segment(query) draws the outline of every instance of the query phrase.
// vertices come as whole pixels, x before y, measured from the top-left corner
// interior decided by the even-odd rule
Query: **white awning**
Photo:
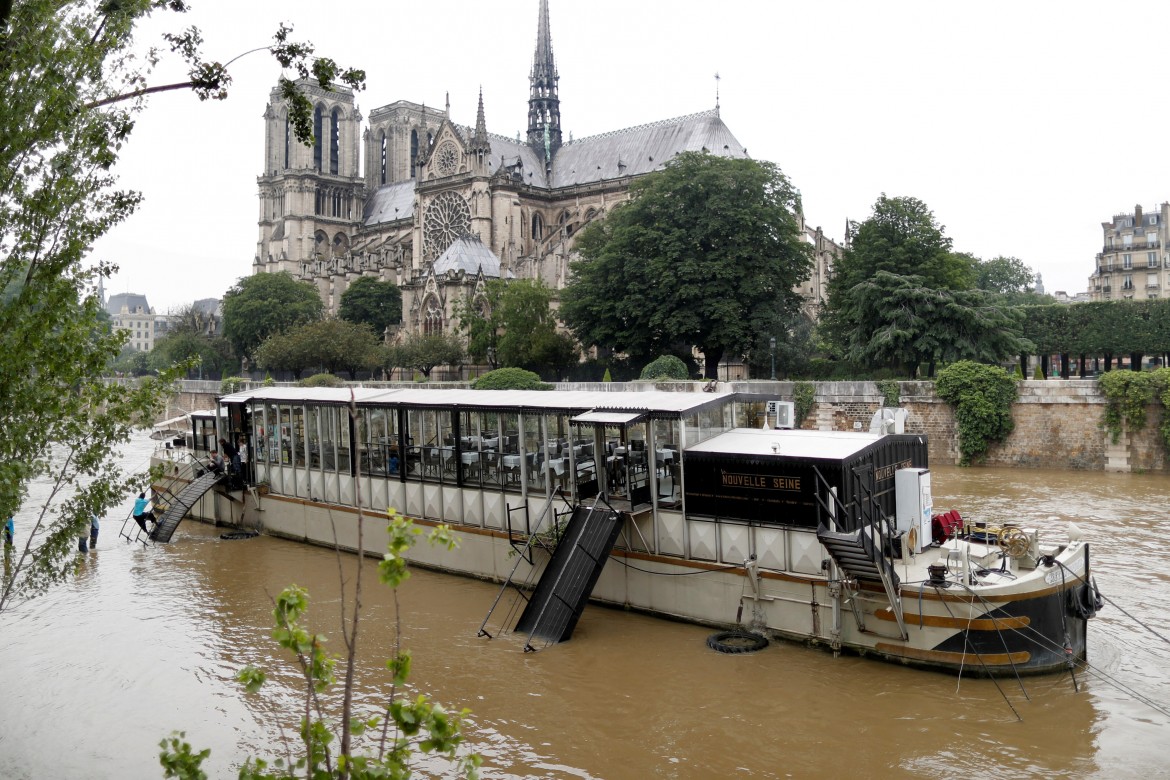
[[[590,411],[571,418],[571,422],[594,423],[609,425],[623,425],[635,422],[645,417],[645,412]]]
[[[189,419],[189,415],[185,414],[156,423],[152,426],[152,431],[168,431],[172,430],[182,432],[188,430],[190,426]]]

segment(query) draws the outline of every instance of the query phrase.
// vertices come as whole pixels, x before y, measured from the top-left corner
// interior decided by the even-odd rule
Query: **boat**
[[[214,420],[201,419],[191,452],[160,451],[160,459],[191,458],[191,480],[197,478],[200,441],[246,441],[248,486],[234,491],[221,482],[191,505],[190,516],[311,543],[355,549],[360,504],[366,550],[381,549],[390,507],[424,525],[451,524],[461,541],[456,551],[414,548],[414,564],[500,583],[495,603],[486,605],[481,637],[523,634],[525,649],[538,649],[569,639],[586,603],[606,604],[769,639],[786,639],[917,667],[982,676],[1048,673],[1085,661],[1087,625],[1101,603],[1091,576],[1089,546],[1074,532],[1052,541],[1020,517],[975,524],[933,506],[926,436],[878,423],[872,432],[792,430],[792,405],[773,395],[735,392],[478,391],[466,389],[265,387],[221,397]]]

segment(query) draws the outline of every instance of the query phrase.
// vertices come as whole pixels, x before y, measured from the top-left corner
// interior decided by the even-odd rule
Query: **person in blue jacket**
[[[15,533],[14,528],[14,517],[10,516],[5,523],[4,528],[4,544],[6,548],[10,548],[14,546],[14,537]]]
[[[140,492],[134,506],[132,513],[133,518],[139,525],[143,532],[147,532],[146,521],[149,520],[153,523],[157,524],[157,519],[149,507],[151,503],[146,498],[144,492]]]

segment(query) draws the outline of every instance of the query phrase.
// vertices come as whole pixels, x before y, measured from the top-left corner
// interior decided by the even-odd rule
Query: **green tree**
[[[372,277],[362,276],[349,285],[342,295],[339,313],[340,318],[349,322],[368,325],[376,335],[381,336],[388,327],[400,324],[402,312],[402,295],[398,287],[391,282],[378,280]]]
[[[689,152],[677,156],[663,170],[643,177],[631,186],[631,200],[581,231],[578,247],[582,258],[572,264],[573,277],[561,296],[560,314],[582,344],[626,352],[640,360],[675,350],[677,345],[696,346],[705,354],[706,373],[713,378],[724,353],[742,354],[749,351],[761,333],[775,333],[802,301],[793,288],[809,276],[812,253],[801,239],[798,220],[799,195],[779,169],[770,163]]]
[[[399,366],[419,370],[428,380],[434,368],[440,365],[461,365],[465,358],[465,354],[462,342],[456,334],[437,333],[424,335],[411,334],[397,349],[391,352],[391,360],[397,361]]]
[[[920,364],[928,364],[930,377],[939,361],[969,360],[994,362],[1033,348],[1020,334],[1022,314],[1014,309],[996,305],[987,294],[977,290],[953,290],[929,287],[918,276],[900,276],[879,270],[872,279],[856,286],[852,292],[856,326],[846,337],[846,357],[853,362],[865,365],[882,365],[904,368],[908,376],[914,376]]]
[[[116,267],[104,262],[89,264],[86,257],[94,242],[128,217],[141,200],[137,193],[116,190],[111,172],[148,94],[186,88],[202,99],[226,97],[230,76],[226,65],[201,59],[198,31],[192,28],[166,39],[189,64],[188,80],[171,85],[147,86],[146,77],[155,62],[136,57],[133,36],[136,24],[152,12],[185,10],[183,0],[121,0],[117,3],[71,0],[0,0],[0,431],[0,518],[14,514],[25,500],[31,479],[50,484],[50,499],[20,516],[22,544],[7,562],[0,599],[0,609],[46,588],[73,570],[63,560],[74,550],[76,531],[123,500],[131,485],[141,485],[145,476],[127,475],[109,464],[109,452],[125,441],[134,425],[151,422],[171,388],[169,370],[157,378],[127,384],[103,381],[103,373],[125,345],[125,335],[113,333],[93,291],[99,279],[110,277]],[[331,60],[309,60],[312,47],[287,41],[288,29],[282,28],[271,51],[283,65],[306,77],[312,72],[327,80],[340,72]],[[310,113],[308,97],[289,98]]]
[[[686,365],[679,357],[672,355],[663,355],[647,364],[641,372],[640,379],[645,380],[689,380],[689,373]]]
[[[952,251],[951,242],[924,202],[912,197],[890,198],[883,194],[874,205],[873,215],[858,227],[851,243],[829,280],[827,305],[820,331],[838,352],[858,365],[898,367],[912,377],[920,364],[927,364],[932,374],[937,361],[964,359],[996,361],[1032,347],[1021,335],[1018,315],[999,297],[975,288],[982,263],[972,255]]]
[[[566,369],[577,362],[579,353],[576,343],[568,336],[557,331],[556,315],[552,307],[554,292],[539,280],[493,280],[488,281],[483,294],[469,301],[461,301],[456,308],[456,316],[460,329],[468,335],[468,354],[476,361],[490,360],[493,365],[520,367],[535,371],[549,370],[561,376]]]
[[[368,325],[349,322],[338,319],[326,319],[301,326],[295,330],[295,337],[303,341],[310,365],[322,366],[330,373],[336,373],[340,370],[345,370],[353,381],[358,370],[372,370],[380,365],[384,359],[381,342]]]
[[[998,256],[986,261],[980,261],[976,267],[976,288],[989,292],[1005,295],[1032,292],[1035,284],[1035,272],[1018,258],[1012,257]]]
[[[300,325],[321,319],[323,305],[317,290],[312,284],[294,279],[289,273],[263,273],[241,278],[225,295],[223,301],[224,334],[240,356],[253,355],[254,350],[270,336]]]
[[[974,264],[978,261],[972,255],[952,252],[952,242],[924,202],[912,197],[888,197],[883,193],[874,204],[872,215],[858,226],[848,249],[835,267],[829,286],[830,304],[833,296],[849,292],[855,285],[871,279],[879,270],[902,276],[913,275],[922,277],[927,287],[949,289],[968,289],[974,286]]]

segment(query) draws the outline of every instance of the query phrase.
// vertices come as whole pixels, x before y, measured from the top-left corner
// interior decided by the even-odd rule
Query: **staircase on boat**
[[[533,639],[543,640],[546,645],[569,640],[622,528],[622,515],[600,501],[590,506],[580,505],[576,507],[565,532],[516,626],[516,631],[530,634],[524,650],[533,650]]]
[[[196,503],[222,479],[226,479],[226,475],[207,472],[188,484],[173,497],[150,534],[150,540],[157,542],[169,542],[181,521],[192,507]]]
[[[565,503],[567,511],[559,514],[553,504],[564,496],[553,495],[537,515],[535,523],[525,521],[525,531],[519,532],[524,544],[516,546],[516,561],[480,627],[479,636],[489,638],[507,632],[522,604],[523,610],[513,630],[529,634],[524,650],[534,651],[533,640],[542,640],[545,645],[569,639],[622,527],[624,515],[602,500],[597,500],[591,505]],[[514,591],[510,605],[494,629],[488,628],[494,614],[509,590]],[[561,519],[566,516],[570,517],[562,530]],[[515,534],[509,520],[509,537]]]
[[[863,612],[858,602],[863,597],[861,585],[867,583],[880,586],[894,616],[902,639],[908,639],[899,592],[900,582],[891,556],[894,537],[891,522],[882,511],[875,497],[872,466],[853,470],[855,500],[847,506],[843,504],[819,471],[814,469],[818,483],[817,498],[820,514],[817,537],[835,564],[841,576],[839,580],[860,630],[866,631]],[[851,530],[836,530],[839,523]]]

